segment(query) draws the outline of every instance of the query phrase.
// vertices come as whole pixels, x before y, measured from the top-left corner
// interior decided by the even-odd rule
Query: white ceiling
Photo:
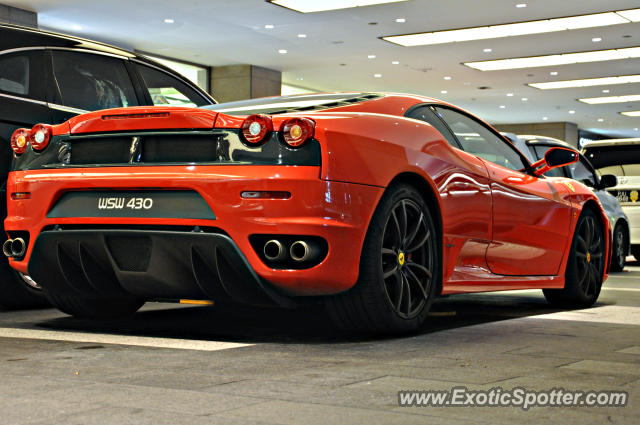
[[[639,136],[640,118],[622,117],[619,111],[640,110],[640,102],[606,105],[590,105],[578,102],[578,98],[604,96],[602,89],[609,88],[608,96],[640,93],[640,84],[553,90],[544,91],[528,87],[525,83],[633,74],[640,74],[640,59],[514,70],[483,72],[463,66],[461,62],[640,46],[640,22],[555,33],[419,47],[402,47],[380,40],[380,36],[461,28],[567,16],[640,7],[639,0],[421,0],[309,14],[302,14],[259,0],[109,0],[101,1],[71,0],[0,0],[2,3],[38,12],[40,26],[171,57],[209,65],[222,65],[248,63],[283,71],[283,82],[324,91],[345,90],[408,92],[433,96],[461,106],[493,123],[541,122],[545,115],[551,121],[574,121],[580,128],[622,137]],[[527,3],[527,8],[515,8],[516,3]],[[173,24],[163,23],[166,18],[175,19]],[[603,39],[598,43],[591,42],[595,36]],[[264,29],[265,24],[275,25],[273,29]],[[298,33],[305,33],[307,38],[297,38]],[[484,48],[492,48],[492,53],[483,53]],[[286,49],[288,54],[278,54],[279,49]],[[396,23],[401,16],[407,23]],[[480,86],[492,87],[487,90],[478,90]],[[378,72],[383,78],[373,78]]]

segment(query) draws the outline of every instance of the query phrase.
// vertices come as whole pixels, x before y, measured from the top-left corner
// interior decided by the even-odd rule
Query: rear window
[[[268,114],[272,115],[282,113],[305,111],[312,111],[351,105],[380,97],[382,95],[366,93],[336,93],[334,94],[317,94],[274,97],[231,102],[208,106],[206,108],[227,114],[234,115]]]
[[[610,173],[620,175],[640,176],[640,144],[636,145],[602,146],[601,147],[585,148],[584,155],[594,167],[597,170],[602,174],[606,174]]]

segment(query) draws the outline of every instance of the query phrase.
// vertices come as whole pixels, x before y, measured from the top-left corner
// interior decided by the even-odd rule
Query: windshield
[[[634,144],[632,145],[604,146],[598,147],[586,148],[584,154],[594,167],[601,174],[614,174],[620,176],[640,176],[640,144]]]
[[[318,110],[348,105],[381,97],[383,95],[367,93],[334,93],[330,94],[319,94],[273,97],[230,102],[207,106],[204,108],[233,115],[270,114],[270,115],[290,112]]]

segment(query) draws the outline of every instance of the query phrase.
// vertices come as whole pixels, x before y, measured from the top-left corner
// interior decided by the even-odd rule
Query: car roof
[[[564,141],[550,137],[546,136],[528,135],[517,135],[517,137],[524,140],[527,145],[534,146],[538,145],[541,146],[556,146],[568,148],[575,150],[579,150],[576,147]]]

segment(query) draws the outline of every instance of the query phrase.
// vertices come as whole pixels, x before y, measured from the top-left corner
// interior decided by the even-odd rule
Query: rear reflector
[[[29,192],[13,192],[15,193],[11,193],[11,199],[13,200],[17,200],[30,199],[31,197],[31,193]]]
[[[241,193],[241,197],[247,199],[287,199],[291,198],[291,193],[287,191],[245,191]]]

